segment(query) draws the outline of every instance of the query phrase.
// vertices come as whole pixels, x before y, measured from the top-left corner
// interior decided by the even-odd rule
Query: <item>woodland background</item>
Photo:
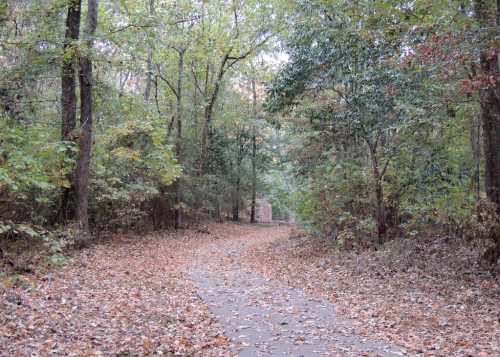
[[[64,247],[106,231],[180,228],[206,221],[255,220],[255,201],[266,197],[272,204],[275,219],[296,218],[299,226],[334,243],[340,249],[357,250],[395,242],[404,248],[422,237],[442,237],[468,246],[475,260],[495,265],[499,256],[500,158],[500,117],[498,69],[498,2],[487,0],[461,1],[280,1],[54,0],[0,1],[0,232],[3,245],[35,240],[49,246],[56,258]]]

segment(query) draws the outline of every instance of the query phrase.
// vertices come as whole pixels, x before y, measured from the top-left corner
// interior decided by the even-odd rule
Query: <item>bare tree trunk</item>
[[[238,136],[238,150],[236,160],[236,179],[234,195],[233,204],[233,209],[232,220],[236,222],[240,220],[239,213],[240,209],[241,187],[241,165],[243,158],[244,145],[242,132]]]
[[[498,53],[499,49],[497,44],[492,44],[486,43],[481,46],[480,57],[480,78],[484,82],[479,92],[481,112],[481,119],[483,127],[483,143],[485,159],[485,186],[488,199],[497,205],[497,211],[500,215],[500,86],[498,80],[499,75],[498,62]],[[481,28],[488,33],[490,28],[497,28],[500,24],[500,0],[497,0],[496,8],[491,8],[482,0],[475,0],[474,5],[475,17]],[[495,247],[487,253],[491,262],[494,263],[500,258],[500,235],[496,234],[493,238],[495,241]]]
[[[184,58],[185,50],[183,49],[178,51],[179,56],[178,65],[177,99],[176,110],[177,133],[176,134],[176,157],[179,164],[182,164],[182,126],[183,118],[182,95],[184,71]],[[175,229],[179,229],[182,224],[182,193],[181,178],[179,177],[175,183],[175,198],[174,221]]]
[[[222,58],[214,84],[214,88],[209,96],[207,104],[205,107],[204,120],[202,129],[201,142],[199,169],[198,175],[201,176],[204,174],[204,170],[207,164],[207,159],[209,140],[210,127],[215,103],[219,93],[223,78],[228,69],[229,69],[237,63],[245,59],[257,50],[261,46],[267,42],[272,36],[268,36],[256,44],[240,55],[234,56],[231,53],[234,47],[232,47],[226,52]],[[205,87],[206,93],[208,87],[209,63],[207,65]],[[238,37],[239,33],[235,35]],[[235,18],[237,21],[237,16]]]
[[[222,82],[226,69],[226,63],[228,62],[229,56],[227,53],[223,58],[219,68],[219,71],[216,78],[214,87],[204,111],[204,121],[202,129],[201,140],[201,148],[199,168],[199,176],[203,176],[207,163],[208,155],[209,135],[212,119],[214,107],[219,93]],[[208,74],[208,67],[207,69],[207,76]]]
[[[204,121],[202,129],[201,137],[200,152],[200,158],[198,174],[199,176],[203,176],[205,172],[207,164],[208,156],[208,148],[209,142],[208,138],[210,129],[210,125],[212,120],[212,114],[211,109],[209,112],[208,107],[205,110]]]
[[[93,120],[92,115],[93,106],[92,99],[92,88],[93,84],[92,73],[92,62],[89,53],[85,53],[80,58],[80,71],[79,75],[80,81],[80,132],[79,139],[80,145],[76,173],[76,192],[77,198],[76,217],[82,232],[82,238],[88,238],[90,231],[89,227],[88,206],[88,192],[90,164],[92,140],[92,124]],[[93,38],[97,24],[98,0],[88,0],[88,10],[85,30],[84,31],[87,49],[85,50],[90,51],[93,45]]]
[[[76,107],[77,103],[76,94],[76,51],[74,42],[78,41],[80,29],[81,7],[81,0],[71,0],[68,5],[65,36],[63,50],[63,54],[61,78],[61,94],[62,124],[61,137],[63,141],[74,141],[73,132],[76,126]],[[73,174],[69,173],[65,178],[69,183],[69,187],[64,188],[62,191],[59,209],[59,221],[63,223],[74,217],[74,211],[71,203],[74,201],[74,195],[75,187]],[[68,151],[64,154],[74,156],[71,151]]]
[[[241,193],[240,192],[240,181],[241,183],[240,174],[240,167],[238,164],[238,169],[236,183],[236,187],[234,196],[233,209],[232,220],[236,222],[240,221],[239,214],[239,209],[240,197]]]
[[[379,164],[377,156],[377,143],[372,144],[367,141],[370,151],[370,156],[372,164],[374,181],[375,185],[376,203],[377,229],[378,244],[382,244],[384,243],[387,230],[387,225],[386,220],[384,199],[383,182],[383,178],[388,162],[387,162],[382,172],[380,171]]]
[[[252,189],[251,196],[251,213],[250,222],[252,223],[256,223],[256,188],[257,184],[256,161],[257,148],[256,139],[256,133],[254,132],[252,136],[252,184],[251,191]]]
[[[473,187],[477,202],[480,200],[481,184],[480,170],[481,162],[481,146],[480,142],[481,138],[481,121],[479,116],[476,112],[472,117],[471,124],[471,134],[470,132],[471,149],[473,157],[473,161],[475,166],[474,170]]]
[[[256,132],[257,110],[257,96],[256,92],[255,79],[252,79],[251,86],[252,84],[253,104],[253,112],[254,122],[252,128],[252,161],[251,159],[252,167],[252,181],[251,204],[251,212],[250,223],[256,223],[256,188],[257,184],[256,163],[257,146],[256,141]]]
[[[375,177],[376,185],[376,189],[377,211],[377,216],[378,238],[378,243],[383,245],[387,229],[385,215],[384,194],[383,190],[382,181],[380,177]]]
[[[146,86],[144,94],[144,99],[147,104],[150,100],[150,96],[153,79],[153,47],[151,44],[148,49],[147,66]],[[154,0],[150,0],[149,3],[149,13],[152,17],[155,13],[155,5]]]
[[[498,80],[499,73],[498,64],[498,46],[485,44],[480,53],[480,78],[485,82],[479,92],[481,111],[481,119],[483,126],[483,136],[486,164],[485,169],[485,174],[486,190],[488,198],[493,202],[497,204],[500,212],[500,88]],[[475,16],[481,27],[487,29],[499,25],[498,14],[499,8],[495,14],[494,9],[489,9],[487,5],[481,0],[476,0],[474,4],[475,6]],[[496,7],[500,6],[499,0]]]

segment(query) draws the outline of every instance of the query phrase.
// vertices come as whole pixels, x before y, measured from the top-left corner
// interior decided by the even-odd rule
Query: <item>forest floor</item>
[[[499,354],[499,282],[488,276],[470,276],[466,279],[440,279],[425,270],[398,271],[381,264],[374,251],[358,255],[333,253],[326,243],[310,238],[290,238],[290,228],[285,226],[257,226],[225,224],[209,226],[207,231],[188,230],[177,233],[150,234],[145,237],[116,235],[105,241],[73,254],[69,264],[57,270],[22,275],[16,284],[0,284],[0,356],[51,355],[117,355],[242,356],[300,355],[365,356],[419,355],[426,356],[493,356]]]

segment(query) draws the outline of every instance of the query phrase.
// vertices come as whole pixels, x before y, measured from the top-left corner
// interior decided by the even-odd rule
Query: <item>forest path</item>
[[[263,226],[256,228],[242,230],[243,234],[201,246],[195,253],[195,259],[187,272],[197,287],[201,297],[207,304],[225,330],[225,335],[231,339],[231,350],[239,356],[397,356],[403,355],[400,349],[381,343],[366,340],[355,334],[349,322],[338,317],[332,304],[306,295],[302,290],[289,287],[277,281],[267,279],[243,265],[242,258],[254,245],[268,244],[289,234],[289,227]]]

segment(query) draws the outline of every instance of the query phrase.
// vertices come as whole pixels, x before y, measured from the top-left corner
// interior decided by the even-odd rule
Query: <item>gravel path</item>
[[[335,308],[331,303],[307,296],[302,290],[288,287],[276,281],[267,279],[240,264],[238,257],[254,244],[272,241],[272,236],[244,236],[224,241],[220,241],[202,248],[197,252],[195,260],[187,272],[197,286],[200,296],[207,304],[225,330],[226,336],[231,338],[231,350],[239,356],[398,356],[405,355],[401,349],[381,343],[366,340],[354,334],[349,322],[336,316]],[[260,234],[270,233],[267,229],[263,229]]]

